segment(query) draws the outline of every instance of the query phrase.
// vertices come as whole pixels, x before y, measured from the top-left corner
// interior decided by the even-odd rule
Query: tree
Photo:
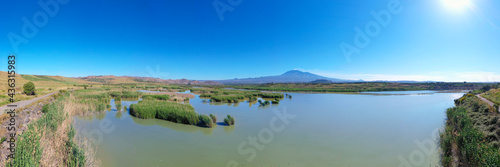
[[[491,86],[489,85],[487,85],[483,87],[480,89],[484,92],[486,92],[490,90],[491,88]]]
[[[24,93],[27,95],[33,95],[37,94],[35,92],[35,86],[33,82],[29,82],[23,85]]]

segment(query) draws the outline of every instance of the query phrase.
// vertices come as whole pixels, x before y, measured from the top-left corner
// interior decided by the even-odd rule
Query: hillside
[[[24,75],[16,75],[15,82],[15,101],[19,101],[31,99],[40,96],[47,94],[51,92],[63,89],[67,89],[75,86],[72,85],[95,84],[97,83],[78,79],[65,77],[61,76],[53,76],[31,75]],[[0,87],[1,96],[0,94],[0,106],[3,105],[8,104],[10,98],[8,95],[8,91],[9,87],[6,80],[8,74],[4,71],[0,71],[0,78],[6,78],[0,81],[4,84]],[[36,88],[37,96],[27,96],[22,93],[22,88],[24,84],[31,81],[35,84]]]
[[[29,100],[30,99],[47,94],[54,91],[70,89],[82,89],[84,85],[96,85],[94,86],[105,84],[137,84],[141,85],[158,84],[173,84],[196,85],[220,85],[220,83],[209,81],[199,81],[183,79],[175,80],[165,80],[156,78],[146,77],[115,76],[111,75],[105,76],[91,76],[75,78],[60,76],[32,75],[16,75],[15,82],[16,95],[15,96],[15,101]],[[8,88],[6,77],[8,79],[7,72],[3,71],[0,71],[0,78],[6,78],[2,80],[3,84],[0,88],[0,106],[4,105],[9,103]],[[27,96],[22,93],[22,86],[26,83],[31,81],[35,84],[37,96]]]
[[[487,99],[497,104],[500,104],[500,89],[492,89],[488,91],[483,94],[482,96]]]

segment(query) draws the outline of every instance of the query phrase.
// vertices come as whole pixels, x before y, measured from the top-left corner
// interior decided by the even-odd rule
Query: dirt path
[[[481,96],[481,94],[477,95],[475,95],[485,102],[491,106],[494,106],[496,104],[492,102],[485,98]],[[500,108],[499,106],[499,111],[498,111],[500,114]]]
[[[43,96],[37,97],[33,99],[21,101],[15,102],[7,105],[18,105],[17,106],[16,108],[20,108],[30,104],[39,100],[47,97],[53,94],[57,93],[57,90],[56,92],[52,92]],[[0,107],[0,115],[3,115],[6,109],[9,108],[5,105]]]

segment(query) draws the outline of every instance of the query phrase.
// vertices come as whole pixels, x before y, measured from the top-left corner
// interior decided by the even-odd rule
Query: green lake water
[[[219,123],[228,113],[235,118],[235,126],[225,126],[220,123],[211,129],[179,124],[157,119],[139,119],[131,116],[126,112],[109,111],[95,116],[75,117],[75,125],[80,135],[90,139],[97,148],[95,153],[104,166],[118,167],[137,166],[212,166],[216,167],[235,166],[246,167],[277,166],[281,167],[346,166],[398,166],[402,165],[421,166],[439,166],[439,155],[436,135],[437,129],[442,128],[445,120],[445,110],[453,105],[453,101],[464,93],[455,92],[409,91],[408,92],[343,94],[288,93],[294,98],[281,100],[280,104],[263,107],[245,102],[237,104],[219,103],[209,103],[198,97],[190,100],[197,113],[216,114]],[[122,101],[122,106],[129,106],[131,102]]]

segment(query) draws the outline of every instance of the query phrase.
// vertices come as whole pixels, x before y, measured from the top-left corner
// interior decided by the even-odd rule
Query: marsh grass
[[[217,95],[215,96],[211,96],[211,100],[214,100],[216,102],[226,102],[230,103],[235,102],[235,103],[240,102],[237,100],[244,99],[247,97],[243,95]]]
[[[213,121],[209,116],[205,115],[199,115],[199,118],[200,122],[198,124],[199,126],[204,127],[212,128],[213,126]]]
[[[79,91],[78,91],[74,93],[74,101],[78,103],[83,104],[85,105],[88,111],[95,111],[99,112],[107,110],[111,108],[110,103],[110,98],[107,93],[87,93]]]
[[[229,126],[231,126],[231,122],[230,119],[226,118],[225,117],[224,122],[225,124]]]
[[[73,166],[91,166],[91,164],[85,164],[90,161],[94,158],[86,155],[89,155],[84,151],[88,149],[78,145],[74,138],[76,133],[75,129],[72,126],[71,117],[76,109],[74,103],[71,99],[69,93],[65,93],[63,96],[59,96],[55,101],[50,104],[46,104],[47,108],[45,113],[37,120],[29,124],[27,129],[21,134],[19,136],[15,153],[16,158],[6,163],[6,166]]]
[[[115,107],[116,105],[116,110],[119,111],[123,110],[122,109],[122,105],[120,104],[116,104]]]
[[[280,100],[276,98],[274,98],[276,99],[272,101],[272,104],[279,104]]]
[[[197,114],[192,106],[188,104],[183,104],[171,102],[159,101],[149,101],[141,101],[137,104],[130,105],[130,114],[136,117],[146,119],[156,118],[183,124],[195,125],[199,122],[199,118]]]
[[[192,87],[191,92],[200,94],[199,97],[202,98],[210,98],[212,101],[217,102],[238,103],[241,101],[246,101],[247,99],[250,103],[251,102],[257,101],[257,97],[268,98],[280,98],[278,99],[284,98],[284,95],[280,93],[268,93],[256,91],[234,90],[235,89],[206,88],[193,88]]]
[[[211,114],[209,115],[213,122],[214,123],[216,123],[217,119],[217,117],[215,115]]]
[[[229,126],[236,124],[235,123],[235,121],[233,117],[229,115],[226,116],[228,117],[224,119],[224,123],[225,123]]]
[[[259,100],[258,102],[260,105],[261,106],[267,106],[271,104],[271,102],[267,100],[263,101]]]
[[[142,99],[145,100],[163,100],[167,101],[166,100],[170,99],[170,96],[168,95],[142,95]]]

